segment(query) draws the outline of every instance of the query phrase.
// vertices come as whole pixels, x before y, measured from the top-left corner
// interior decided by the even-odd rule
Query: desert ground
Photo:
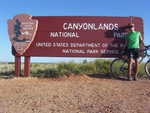
[[[143,79],[136,81],[117,80],[103,77],[82,75],[83,76],[72,76],[54,79],[55,78],[42,78],[26,77],[28,78],[20,77],[16,77],[8,79],[0,78],[0,113],[150,113],[150,80]]]

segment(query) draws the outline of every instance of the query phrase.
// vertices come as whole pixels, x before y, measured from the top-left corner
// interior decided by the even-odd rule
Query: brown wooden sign
[[[29,76],[30,72],[30,56],[38,56],[59,57],[112,57],[116,57],[120,56],[120,50],[123,50],[124,46],[124,39],[127,34],[126,28],[129,23],[135,24],[135,29],[143,34],[144,34],[143,25],[143,20],[139,17],[116,17],[94,16],[33,16],[24,14],[22,15],[16,15],[13,19],[8,21],[8,30],[12,47],[13,55],[15,55],[15,70],[16,76],[20,76],[21,64],[21,56],[25,56],[24,76]]]
[[[134,23],[136,30],[141,32],[143,35],[143,20],[138,17],[116,17],[94,16],[32,16],[32,20],[30,15],[18,15],[8,22],[9,24],[9,29],[10,39],[16,51],[15,55],[20,56],[18,55],[25,56],[38,56],[61,57],[115,57],[119,55],[119,51],[124,47],[124,38],[127,33],[125,27],[130,23]]]

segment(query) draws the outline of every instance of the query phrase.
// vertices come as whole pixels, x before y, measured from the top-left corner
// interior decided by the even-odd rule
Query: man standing
[[[131,70],[132,72],[131,67],[134,59],[135,65],[135,72],[133,76],[133,80],[137,80],[138,79],[137,76],[139,69],[138,56],[139,58],[139,51],[140,45],[143,41],[143,39],[140,32],[136,31],[135,32],[134,24],[130,24],[128,28],[129,28],[129,33],[127,34],[126,41],[127,46],[128,50],[128,56],[129,60],[128,65],[128,80],[132,81],[130,80],[132,80]]]

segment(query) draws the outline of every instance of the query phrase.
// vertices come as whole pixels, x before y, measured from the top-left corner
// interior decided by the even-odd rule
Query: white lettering
[[[116,22],[115,24],[111,23],[99,23],[98,25],[95,23],[64,23],[63,25],[63,29],[66,30],[118,30],[118,25]]]
[[[67,30],[67,25],[66,27],[67,23],[64,23],[63,25],[63,29],[66,30]]]
[[[85,54],[85,51],[83,50],[71,49],[62,49],[62,53],[76,53]]]
[[[80,37],[77,32],[50,32],[49,35],[50,38],[63,38],[61,37],[66,38],[79,38]]]
[[[53,47],[68,47],[70,45],[67,43],[53,43]]]
[[[108,43],[102,43],[102,47],[105,48],[109,47],[108,46]]]
[[[119,54],[118,50],[100,50],[100,53],[103,54]]]
[[[101,43],[70,43],[70,47],[93,47],[91,48],[96,47],[100,47]]]
[[[88,49],[86,52],[89,54],[94,54],[99,53],[99,51],[94,49],[95,50]]]
[[[113,37],[118,38],[125,38],[128,33],[126,32],[114,32],[113,35]]]
[[[43,42],[42,43],[38,42],[37,44],[36,42],[36,47],[51,47],[53,45],[51,43]]]

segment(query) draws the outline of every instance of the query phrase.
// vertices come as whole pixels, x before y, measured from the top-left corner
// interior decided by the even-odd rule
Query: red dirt
[[[28,77],[30,78],[20,78],[4,79],[0,79],[0,113],[150,113],[150,80],[128,81],[115,80],[111,79],[101,78],[94,78],[83,75],[85,76],[80,76],[58,79],[43,79]]]

